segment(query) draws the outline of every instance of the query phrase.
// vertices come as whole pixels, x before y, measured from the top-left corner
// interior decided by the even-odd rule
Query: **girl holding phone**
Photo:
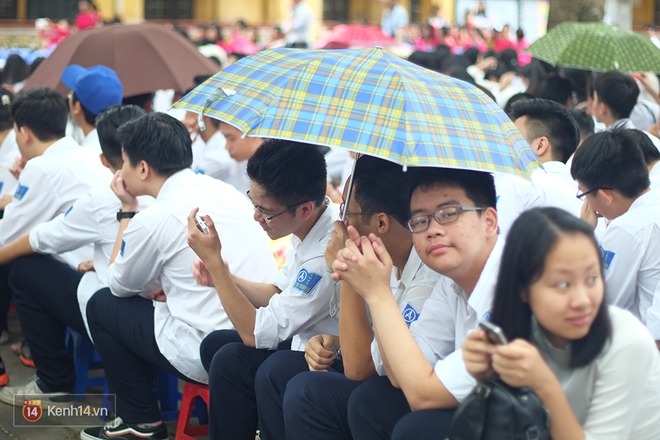
[[[462,347],[467,370],[480,382],[498,374],[503,381],[514,387],[530,387],[549,410],[552,438],[565,440],[578,439],[626,439],[645,440],[657,439],[660,431],[660,355],[651,336],[644,326],[629,312],[607,306],[599,247],[589,226],[567,212],[553,207],[526,211],[516,221],[509,232],[503,253],[490,322],[499,326],[510,343],[499,345],[487,343],[484,329],[477,329],[468,336]]]

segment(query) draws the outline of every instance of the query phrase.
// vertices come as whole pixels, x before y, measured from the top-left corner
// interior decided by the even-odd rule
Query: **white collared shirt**
[[[107,270],[108,284],[114,296],[127,297],[152,292],[162,286],[168,301],[154,303],[154,332],[157,344],[164,357],[179,371],[195,381],[207,382],[208,376],[201,363],[199,349],[202,339],[214,330],[234,328],[223,309],[216,289],[198,285],[192,275],[191,268],[196,258],[194,251],[187,244],[187,217],[193,208],[200,207],[200,215],[209,214],[212,218],[222,243],[222,255],[233,274],[255,282],[272,282],[277,270],[265,233],[253,219],[253,209],[248,200],[230,185],[207,176],[198,175],[188,168],[171,175],[163,185],[154,203],[133,218],[124,232],[121,250],[116,260]]]
[[[650,187],[651,189],[660,190],[660,162],[656,162],[656,163],[653,167],[649,173]]]
[[[390,287],[394,297],[398,304],[404,319],[409,326],[418,319],[423,310],[423,307],[426,301],[430,296],[441,275],[427,267],[421,260],[414,247],[413,247],[401,275],[400,280],[397,276],[398,269],[393,266],[390,282]],[[371,345],[371,349],[372,357],[376,371],[382,376],[386,374],[382,359],[376,339],[374,338]]]
[[[569,169],[567,165],[559,161],[549,161],[542,164],[545,171],[539,169],[531,173],[531,180],[534,185],[542,187],[547,191],[551,192],[557,198],[561,198],[564,202],[562,208],[577,216],[579,216],[583,202],[577,199],[578,188],[577,183],[572,177]]]
[[[291,14],[291,20],[289,27],[290,32],[286,34],[285,39],[288,44],[297,43],[308,43],[309,37],[309,30],[311,26],[313,18],[312,10],[305,1],[302,1],[293,7]]]
[[[72,138],[64,137],[49,146],[43,154],[28,161],[21,173],[13,201],[6,207],[3,220],[0,224],[0,244],[5,245],[19,238],[30,231],[36,225],[51,220],[59,214],[66,212],[77,199],[92,188],[109,185],[113,174],[102,165],[98,157],[84,152]],[[57,258],[76,269],[81,262],[92,259],[93,253],[90,245],[78,249],[57,255]]]
[[[29,239],[33,251],[44,254],[56,254],[72,250],[91,243],[94,247],[94,271],[85,272],[78,285],[77,294],[81,316],[91,339],[87,320],[86,307],[89,300],[94,293],[107,286],[107,268],[116,240],[119,227],[116,214],[122,207],[121,203],[110,187],[105,185],[93,189],[80,197],[66,213],[59,215],[52,220],[35,226],[30,232]],[[144,209],[154,201],[152,197],[146,196],[139,197],[140,209]]]
[[[607,300],[609,304],[628,310],[646,325],[647,311],[652,304],[656,288],[660,280],[660,191],[651,190],[636,199],[626,213],[612,220],[607,227],[600,241],[601,254],[605,276]]]
[[[96,128],[95,128],[87,134],[81,144],[81,147],[94,153],[98,155],[102,153],[100,142]]]
[[[18,183],[16,179],[8,169],[14,164],[16,158],[21,156],[16,140],[16,133],[12,128],[8,133],[0,146],[0,197],[6,194],[13,194]]]
[[[465,398],[476,385],[476,381],[467,371],[463,362],[461,346],[469,332],[477,327],[479,320],[489,318],[504,244],[504,240],[499,237],[484,267],[473,292],[469,295],[465,292],[449,278],[441,277],[425,305],[419,320],[411,324],[411,332],[425,356],[434,366],[436,374],[448,391],[459,401]]]
[[[204,174],[223,181],[232,185],[240,192],[245,195],[249,188],[250,180],[246,172],[247,164],[247,160],[240,162],[232,159],[225,147],[226,141],[221,132],[217,130],[208,141],[203,151],[203,155],[198,166],[195,170],[196,173]]]
[[[310,337],[322,333],[338,335],[339,282],[333,281],[325,263],[324,253],[334,228],[332,223],[339,218],[339,207],[326,198],[326,208],[302,242],[295,235],[291,237],[292,247],[287,256],[285,265],[278,273],[274,285],[282,291],[272,296],[268,305],[257,309],[254,333],[256,349],[276,349],[279,343],[293,337],[291,350],[303,351]]]

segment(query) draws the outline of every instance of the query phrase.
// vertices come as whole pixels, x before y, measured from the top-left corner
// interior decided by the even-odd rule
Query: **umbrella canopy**
[[[604,71],[615,70],[623,72],[660,72],[660,50],[648,38],[641,34],[600,23],[582,23],[566,22],[558,25],[528,47],[525,51],[537,58],[554,65],[594,71]]]
[[[80,31],[64,40],[55,50],[35,71],[29,78],[25,86],[26,90],[37,87],[47,87],[57,90],[65,96],[69,89],[61,82],[61,73],[69,64],[77,64],[86,68],[96,65],[104,65],[115,70],[123,85],[124,97],[153,92],[160,89],[188,90],[195,86],[194,77],[198,75],[212,75],[220,69],[217,65],[199,53],[193,44],[174,31],[152,24],[140,24],[138,25],[115,25]]]
[[[247,135],[291,140],[333,147],[340,147],[379,157],[407,166],[432,166],[513,173],[526,176],[538,163],[532,150],[503,111],[480,90],[469,84],[420,67],[375,48],[360,50],[319,50],[277,49],[264,51],[243,59],[220,72],[192,91],[173,106],[209,116],[232,124]]]
[[[383,33],[381,29],[373,26],[340,24],[336,26],[322,39],[317,42],[314,46],[316,48],[338,48],[342,44],[344,48],[355,47],[364,47],[387,46],[394,44],[394,40],[389,36]]]

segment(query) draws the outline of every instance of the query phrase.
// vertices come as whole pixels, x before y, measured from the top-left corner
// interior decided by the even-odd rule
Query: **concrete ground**
[[[80,438],[80,431],[85,427],[100,426],[104,423],[97,417],[82,415],[77,417],[69,416],[55,416],[44,413],[42,417],[37,423],[47,423],[53,426],[20,426],[14,423],[15,418],[24,424],[28,424],[21,417],[20,407],[15,414],[13,407],[0,402],[0,440],[72,440]],[[29,380],[35,373],[34,369],[24,366],[10,348],[10,344],[21,340],[21,335],[17,317],[15,312],[9,312],[9,322],[11,343],[0,346],[0,352],[10,378],[9,386],[17,386]],[[85,401],[77,401],[72,405],[77,406],[82,405],[85,409],[89,404],[90,412],[101,406],[101,394],[103,390],[90,388]],[[167,422],[170,439],[174,439],[174,435],[176,428],[176,421]],[[200,440],[207,437],[199,437]]]

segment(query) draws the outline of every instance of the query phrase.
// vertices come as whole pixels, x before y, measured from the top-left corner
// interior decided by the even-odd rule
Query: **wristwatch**
[[[124,212],[121,210],[119,210],[116,215],[117,221],[121,221],[123,219],[130,219],[134,217],[137,213],[138,212]]]

